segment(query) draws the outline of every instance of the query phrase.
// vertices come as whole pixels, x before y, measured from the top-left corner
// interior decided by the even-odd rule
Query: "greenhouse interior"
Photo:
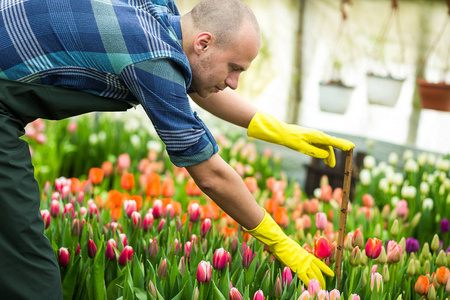
[[[18,204],[1,205],[2,216],[0,269],[6,270],[0,280],[0,299],[258,299],[324,299],[408,299],[450,299],[450,0],[194,0],[84,1],[72,1],[46,6],[19,1],[0,0],[0,55],[0,78],[65,87],[73,81],[52,79],[58,68],[14,78],[24,68],[40,68],[45,59],[25,58],[17,45],[13,52],[8,35],[15,44],[14,28],[19,27],[20,11],[29,14],[30,26],[40,26],[32,9],[56,21],[51,25],[59,38],[66,26],[84,48],[93,47],[97,40],[83,41],[98,31],[106,56],[79,66],[101,70],[85,78],[95,80],[106,74],[105,80],[117,80],[101,66],[105,57],[119,60],[111,45],[128,46],[126,74],[118,77],[126,93],[135,100],[144,92],[134,85],[147,83],[138,74],[153,78],[147,89],[156,97],[129,104],[126,111],[96,111],[55,118],[36,117],[25,126],[22,139],[31,153],[31,167],[25,167],[33,182],[11,168],[25,166],[14,161],[8,135],[1,133],[0,164],[1,202]],[[240,38],[239,45],[250,45],[255,32],[259,33],[259,51],[250,64],[238,67],[236,84],[227,77],[211,98],[233,91],[245,105],[233,107],[235,100],[212,108],[186,91],[182,60],[189,60],[192,91],[199,87],[196,82],[220,69],[221,53],[200,61],[202,52],[220,47],[209,40],[208,23],[194,25],[194,7],[208,8],[207,4],[216,9],[211,19],[222,20],[221,14],[228,14],[230,28],[251,24],[251,32]],[[164,32],[164,44],[183,58],[154,54],[160,61],[171,61],[170,72],[158,74],[158,63],[144,65],[127,43],[140,34],[124,26],[134,25],[134,15],[148,29],[150,44]],[[3,132],[17,113],[8,103],[8,90],[0,85],[0,123]],[[61,58],[44,36],[38,42],[51,63]],[[247,116],[249,106],[256,109],[245,123],[226,121],[218,110],[227,110],[235,117]],[[195,37],[193,52],[186,46],[196,25],[206,29]],[[45,239],[47,255],[38,245],[17,237],[23,234],[25,240]],[[245,3],[238,16],[231,15],[235,1]],[[81,87],[79,97],[93,93],[94,84]],[[19,212],[31,210],[18,221],[10,211],[14,205]],[[171,115],[175,110],[189,111],[185,121]],[[24,247],[37,250],[31,254],[15,255]],[[6,70],[16,56],[25,62]],[[84,56],[69,52],[69,64]],[[125,9],[132,17],[125,22],[119,15]],[[176,97],[187,100],[185,104],[168,103]],[[25,223],[25,228],[5,233],[19,223]],[[237,46],[228,53],[241,53],[245,46]],[[114,38],[115,30],[122,30],[123,40]],[[93,10],[93,23],[76,21],[90,18]],[[28,236],[28,227],[41,237]],[[28,197],[33,204],[16,199]],[[178,24],[170,22],[180,14]],[[184,89],[179,96],[178,81]]]

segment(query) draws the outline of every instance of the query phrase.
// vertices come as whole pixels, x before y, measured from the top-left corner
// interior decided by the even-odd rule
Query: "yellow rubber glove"
[[[355,146],[352,142],[339,138],[325,134],[318,130],[305,128],[297,125],[288,124],[279,121],[272,116],[259,110],[252,119],[248,127],[247,134],[248,136],[269,142],[279,144],[300,152],[317,158],[324,159],[325,164],[333,168],[336,164],[333,146],[344,151],[348,151]]]
[[[326,264],[305,250],[297,243],[287,236],[269,214],[264,209],[265,215],[261,223],[255,228],[251,230],[245,230],[260,241],[268,246],[269,251],[278,259],[287,266],[294,272],[297,272],[298,276],[307,287],[311,279],[317,279],[320,284],[321,289],[326,289],[325,282],[322,272],[326,275],[333,277],[334,273]]]

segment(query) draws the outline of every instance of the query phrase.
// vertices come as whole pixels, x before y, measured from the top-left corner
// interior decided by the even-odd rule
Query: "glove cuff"
[[[269,114],[265,113],[259,110],[253,117],[248,126],[247,133],[248,136],[268,142],[280,144],[281,142],[279,135],[281,131],[282,133],[282,128],[283,124],[274,117]]]
[[[252,230],[248,230],[244,229],[244,230],[269,247],[271,247],[276,244],[280,241],[284,239],[288,238],[279,226],[267,212],[264,208],[264,217],[260,224]]]

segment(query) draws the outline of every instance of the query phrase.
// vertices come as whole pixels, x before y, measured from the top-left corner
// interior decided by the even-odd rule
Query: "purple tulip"
[[[449,220],[444,218],[444,219],[441,220],[440,225],[440,229],[442,233],[447,233],[449,231],[450,227]]]
[[[408,254],[417,252],[419,249],[420,248],[419,241],[413,238],[407,238],[406,241],[405,246],[405,250]]]

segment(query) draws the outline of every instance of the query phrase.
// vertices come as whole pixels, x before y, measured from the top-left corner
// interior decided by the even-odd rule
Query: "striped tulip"
[[[124,208],[126,213],[128,217],[129,218],[130,218],[133,212],[137,211],[137,205],[135,200],[125,200],[124,203]]]
[[[365,252],[366,256],[371,258],[374,259],[378,258],[378,257],[380,254],[381,253],[382,241],[376,238],[369,238],[366,244],[365,248]]]
[[[327,238],[322,236],[319,236],[316,240],[315,242],[314,251],[315,256],[319,258],[319,259],[323,259],[329,257],[331,253],[331,247],[329,242]]]
[[[341,296],[339,290],[335,289],[334,289],[329,292],[329,299],[332,300],[340,300]]]
[[[232,287],[229,292],[229,296],[230,300],[243,300],[243,298],[241,294],[240,293],[237,288],[233,287]]]
[[[212,225],[211,224],[211,219],[207,218],[205,218],[201,226],[201,236],[204,238],[210,229]]]
[[[189,216],[189,220],[194,223],[198,221],[200,216],[200,205],[196,202],[195,202],[191,204],[188,209]]]
[[[63,247],[62,246],[59,250],[59,254],[58,258],[59,260],[59,264],[62,266],[60,267],[64,267],[64,268],[68,266],[70,257],[70,254],[67,248]]]
[[[108,240],[106,248],[106,258],[111,261],[114,261],[116,258],[115,250],[113,249],[117,249],[117,244],[115,240],[111,238],[111,239]]]
[[[143,222],[143,230],[146,232],[150,230],[151,230],[154,219],[154,217],[152,213],[148,212],[149,213],[145,214]]]
[[[211,279],[211,275],[212,271],[211,269],[211,265],[209,261],[204,261],[202,260],[198,265],[197,271],[197,275],[196,276],[199,283],[206,283],[210,281]]]
[[[371,277],[370,288],[372,292],[376,283],[376,290],[378,293],[382,293],[383,289],[383,277],[380,273],[376,272],[372,274],[371,273]]]
[[[220,249],[216,249],[213,256],[213,265],[214,269],[221,270],[225,268],[228,261],[227,258],[227,253],[229,253],[222,248],[218,248]]]
[[[125,246],[120,255],[118,259],[119,265],[124,266],[126,266],[128,261],[131,261],[133,254],[133,248],[130,246]]]
[[[317,292],[321,290],[320,284],[317,279],[311,279],[309,282],[308,286],[308,290],[309,294],[313,297],[315,297]]]
[[[51,216],[49,211],[45,209],[46,210],[41,210],[41,215],[43,219],[44,224],[44,228],[47,229],[49,227],[51,220]]]
[[[52,217],[58,217],[60,214],[60,208],[59,201],[57,200],[52,200],[50,207],[50,213]]]
[[[285,267],[283,270],[282,275],[282,283],[283,287],[288,288],[291,283],[293,279],[291,269],[289,267]]]
[[[265,300],[265,298],[262,290],[257,290],[259,291],[256,291],[252,299],[253,300]]]
[[[132,212],[131,216],[133,223],[134,227],[140,227],[142,226],[141,221],[141,214],[139,212],[135,211],[133,212]]]
[[[152,210],[153,217],[157,219],[161,218],[163,215],[163,204],[161,200],[159,199],[155,199],[153,203]]]

